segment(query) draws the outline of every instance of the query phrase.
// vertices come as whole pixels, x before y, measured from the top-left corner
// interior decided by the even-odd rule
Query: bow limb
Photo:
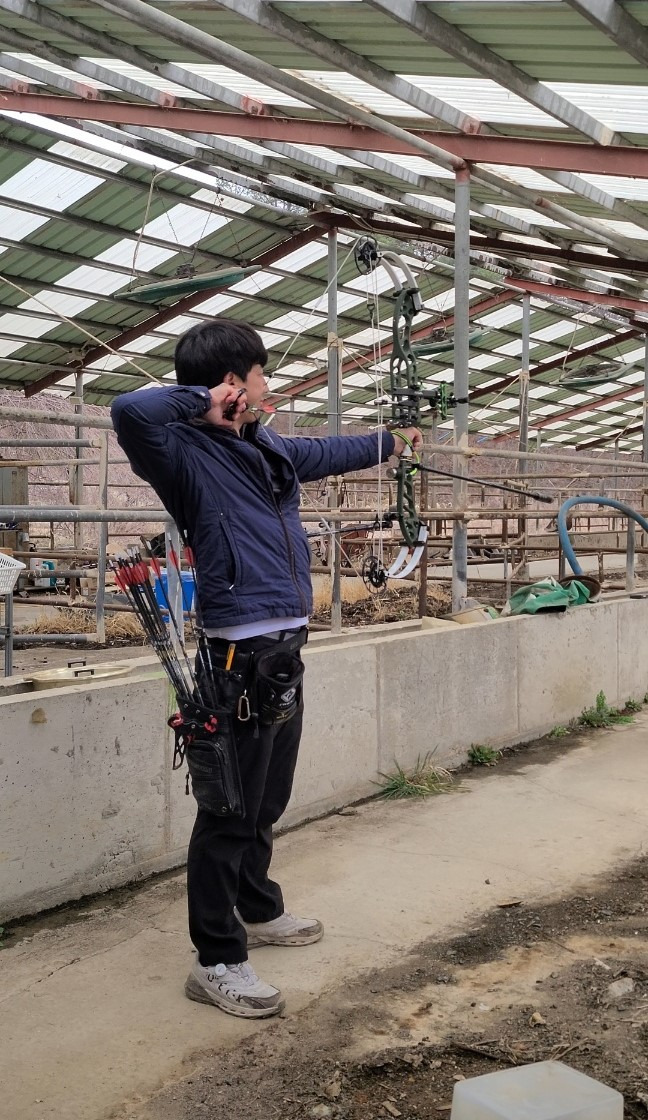
[[[380,250],[374,238],[367,238],[357,243],[354,252],[357,268],[363,274],[372,273],[380,263],[384,266],[394,286],[394,306],[392,322],[392,344],[389,369],[389,394],[391,402],[391,418],[388,424],[389,429],[419,427],[421,422],[421,403],[423,399],[433,399],[436,391],[425,391],[418,372],[416,355],[411,343],[412,320],[422,310],[422,297],[416,280],[409,266],[400,255],[389,250]],[[419,563],[427,537],[427,528],[423,524],[417,509],[414,481],[416,470],[416,457],[411,449],[406,446],[392,475],[396,483],[396,514],[404,544],[398,555],[388,569],[375,557],[370,558],[367,574],[369,583],[375,587],[383,587],[388,578],[401,579],[410,574]]]

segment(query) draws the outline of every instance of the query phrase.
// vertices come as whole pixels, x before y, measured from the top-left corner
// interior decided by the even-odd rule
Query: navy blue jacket
[[[299,484],[376,465],[379,459],[380,434],[321,438],[286,438],[256,423],[243,426],[241,436],[227,428],[195,423],[212,407],[209,391],[204,386],[139,390],[119,397],[112,403],[112,418],[119,442],[136,473],[150,484],[182,531],[186,530],[196,560],[198,601],[202,623],[208,628],[218,628],[272,618],[301,617],[311,613],[310,549],[299,516]],[[394,440],[390,432],[382,432],[382,460],[393,454]],[[273,489],[270,463],[281,484],[278,494]]]

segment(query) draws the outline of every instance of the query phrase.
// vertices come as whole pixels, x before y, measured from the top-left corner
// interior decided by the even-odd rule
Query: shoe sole
[[[287,936],[280,938],[264,937],[254,933],[248,933],[247,944],[248,949],[270,945],[283,946],[304,946],[313,944],[321,939],[323,935],[323,930],[318,931],[310,934],[306,933]]]
[[[184,990],[186,997],[193,1001],[214,1006],[233,1016],[245,1018],[262,1018],[271,1017],[282,1012],[285,1007],[285,1001],[281,1000],[278,1004],[270,1007],[255,1008],[235,1003],[220,996],[219,992],[208,993],[193,977],[189,977],[185,984]]]

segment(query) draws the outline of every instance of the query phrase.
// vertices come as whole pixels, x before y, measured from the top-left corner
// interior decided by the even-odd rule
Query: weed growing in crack
[[[595,706],[584,710],[581,714],[579,721],[580,726],[599,728],[610,727],[617,724],[633,722],[633,715],[625,715],[618,709],[609,707],[604,692],[600,691],[596,696]]]
[[[415,767],[407,772],[399,763],[395,764],[396,768],[395,773],[391,774],[380,773],[382,783],[374,783],[380,786],[380,796],[386,799],[397,799],[413,797],[422,797],[449,792],[453,784],[453,778],[447,770],[432,765],[430,752],[421,759],[419,755]]]
[[[468,752],[468,758],[473,766],[492,766],[496,764],[500,757],[501,752],[487,746],[481,745],[472,745]]]
[[[548,737],[550,739],[558,739],[569,735],[574,729],[572,726],[558,725],[549,732]]]

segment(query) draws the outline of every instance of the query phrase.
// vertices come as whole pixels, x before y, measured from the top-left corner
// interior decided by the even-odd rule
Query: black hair
[[[259,363],[263,368],[268,360],[268,354],[257,331],[247,323],[224,318],[217,318],[197,324],[180,337],[175,349],[175,367],[177,383],[181,385],[199,385],[212,388],[223,382],[227,373],[232,372],[245,381],[252,367]]]

